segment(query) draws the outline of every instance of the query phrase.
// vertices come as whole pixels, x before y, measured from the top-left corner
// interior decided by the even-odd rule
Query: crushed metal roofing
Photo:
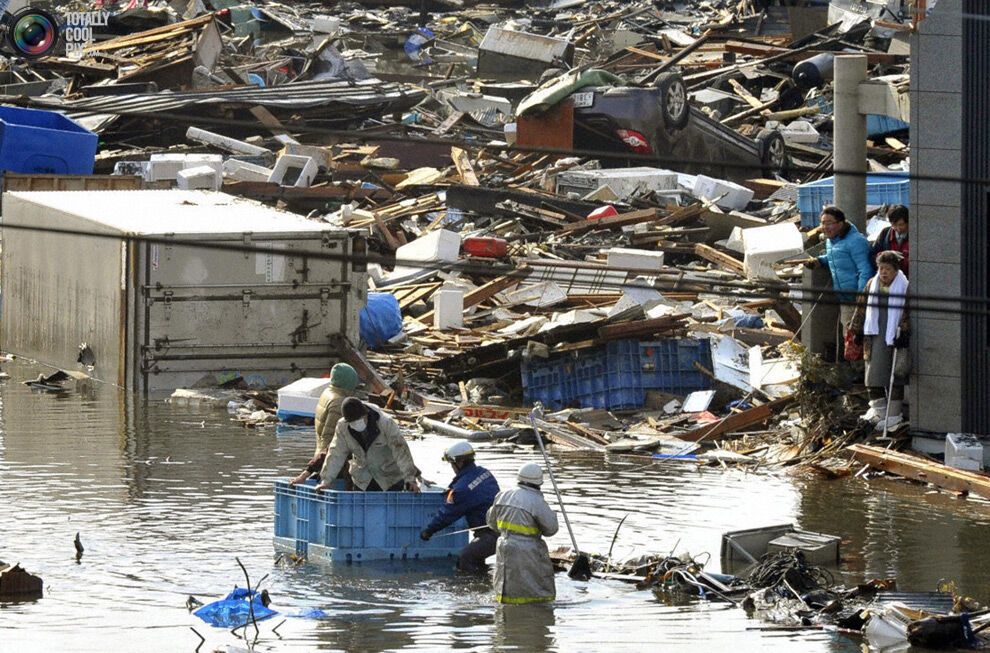
[[[345,113],[339,116],[321,116],[328,120],[345,120],[366,115],[380,115],[384,112],[402,110],[416,105],[426,97],[426,90],[410,85],[370,79],[361,81],[334,80],[301,82],[269,87],[240,87],[227,90],[213,89],[206,91],[176,92],[99,96],[66,101],[47,97],[32,98],[31,104],[63,109],[71,116],[74,112],[109,114],[144,113],[157,113],[195,109],[251,108],[260,105],[274,110],[339,109]]]

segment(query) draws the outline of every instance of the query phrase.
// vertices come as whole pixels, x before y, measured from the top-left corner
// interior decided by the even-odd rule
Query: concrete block
[[[912,105],[917,104],[917,125],[944,125],[945,129],[915,129],[911,135],[918,148],[929,149],[961,150],[961,139],[962,101],[962,93],[922,92],[912,93]]]
[[[946,436],[944,453],[946,465],[956,468],[972,471],[981,471],[983,466],[983,446],[979,439],[970,434],[958,433],[948,433]]]
[[[912,63],[919,67],[913,82],[912,91],[957,93],[962,87],[962,71],[963,49],[961,36],[922,36],[916,41],[917,49],[913,52]]]
[[[961,222],[958,208],[935,206],[920,204],[911,207],[911,263],[913,268],[915,261],[959,263],[961,255]]]
[[[708,200],[715,200],[715,204],[721,208],[729,210],[743,210],[754,197],[755,191],[729,181],[717,179],[703,175],[697,175],[692,192],[696,198]]]
[[[464,293],[463,289],[451,286],[446,286],[435,292],[433,296],[434,320],[434,327],[440,330],[463,327]]]
[[[177,185],[179,189],[186,190],[211,190],[216,191],[220,189],[221,181],[221,176],[213,167],[204,165],[180,170],[177,174]]]
[[[271,155],[271,151],[265,148],[250,144],[246,142],[194,127],[189,127],[186,134],[187,138],[198,142],[211,145],[236,154],[244,154],[254,156],[260,156]]]
[[[961,295],[961,266],[957,263],[946,263],[916,260],[912,250],[911,254],[910,271],[911,292],[924,296],[946,296],[957,297]],[[960,315],[928,312],[915,314],[916,318],[926,318],[942,320],[946,319],[955,321],[959,319]]]
[[[919,34],[923,36],[930,35],[939,35],[960,36],[962,32],[963,18],[969,15],[965,13],[962,0],[941,0],[933,7],[924,20],[919,23]]]
[[[933,176],[958,178],[962,176],[962,151],[956,150],[917,148],[912,155],[912,172],[920,177]],[[912,185],[918,192],[913,204],[923,204],[947,207],[961,207],[962,183],[953,181],[939,181],[920,179]]]
[[[917,384],[920,403],[912,406],[912,427],[921,431],[942,432],[940,433],[962,431],[961,388],[961,380],[957,377],[945,377],[919,374],[912,379],[912,384]]]
[[[919,374],[946,377],[959,378],[961,367],[961,323],[957,315],[955,320],[937,319],[921,314],[913,320],[914,331],[911,338],[917,338],[917,355],[913,361],[914,366]]]
[[[771,265],[782,259],[802,254],[804,250],[802,235],[794,223],[779,224],[742,230],[744,254],[744,269],[748,278],[774,280],[778,278]]]
[[[628,269],[640,271],[658,272],[662,270],[664,262],[664,253],[660,251],[650,251],[620,248],[612,248],[606,251],[607,259],[607,265],[611,268]]]
[[[283,186],[298,187],[310,187],[318,171],[318,164],[313,158],[294,155],[282,155],[277,160],[268,181],[273,183],[277,183]]]
[[[268,168],[250,163],[234,159],[230,159],[223,163],[222,170],[224,177],[237,181],[254,182],[267,182],[273,171]]]

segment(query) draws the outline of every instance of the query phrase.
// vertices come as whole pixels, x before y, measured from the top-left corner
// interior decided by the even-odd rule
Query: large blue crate
[[[421,493],[401,492],[348,492],[335,490],[315,491],[313,482],[290,487],[286,481],[275,481],[275,547],[279,550],[307,555],[310,560],[349,562],[380,560],[445,558],[456,556],[469,540],[469,533],[447,534],[466,527],[464,519],[437,533],[426,543],[418,535],[444,503],[445,494],[438,490],[427,490]]]
[[[892,172],[867,175],[867,204],[876,206],[900,204],[909,207],[910,181],[906,172]],[[801,214],[801,227],[812,228],[817,226],[822,207],[834,203],[834,177],[828,178],[798,186],[798,208]]]
[[[93,171],[98,137],[65,116],[52,111],[7,107],[0,107],[0,171],[30,174],[53,174],[90,175]]]
[[[522,364],[524,400],[529,403],[540,402],[554,410],[569,406],[609,409],[639,408],[644,405],[647,391],[656,390],[680,395],[712,387],[710,379],[695,367],[695,362],[707,369],[712,368],[710,344],[707,340],[683,339],[666,339],[658,341],[619,340],[607,343],[604,347],[584,350],[548,359],[529,359]]]

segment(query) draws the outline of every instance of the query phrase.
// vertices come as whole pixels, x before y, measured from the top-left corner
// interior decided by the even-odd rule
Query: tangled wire
[[[783,585],[797,595],[818,589],[830,587],[835,584],[834,578],[831,573],[824,569],[807,564],[803,554],[799,550],[794,552],[785,552],[769,553],[763,556],[750,573],[747,580],[754,589],[773,588]]]

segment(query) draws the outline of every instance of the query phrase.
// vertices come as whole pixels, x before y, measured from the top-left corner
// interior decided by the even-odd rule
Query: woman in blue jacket
[[[836,299],[842,302],[840,309],[840,319],[843,332],[848,329],[856,307],[857,293],[862,291],[875,272],[871,247],[865,236],[852,224],[847,222],[844,212],[836,206],[826,206],[822,211],[820,218],[821,229],[826,238],[826,253],[809,263],[809,267],[827,266],[830,272]]]

